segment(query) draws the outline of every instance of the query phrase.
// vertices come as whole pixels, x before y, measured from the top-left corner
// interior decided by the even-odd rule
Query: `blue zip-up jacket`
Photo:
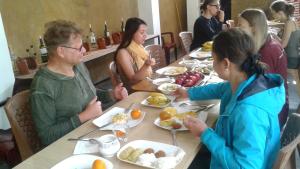
[[[204,143],[210,151],[212,156],[210,167],[212,169],[238,169],[242,168],[251,169],[271,169],[280,149],[280,132],[278,119],[278,115],[285,101],[285,97],[284,80],[278,75],[272,74],[258,76],[254,75],[240,84],[235,93],[232,93],[230,82],[206,85],[208,86],[190,88],[188,91],[189,99],[194,100],[221,99],[220,113],[215,130],[208,128],[202,133],[201,137],[202,143]]]

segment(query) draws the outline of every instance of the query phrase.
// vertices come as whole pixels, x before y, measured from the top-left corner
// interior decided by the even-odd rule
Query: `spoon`
[[[88,139],[83,139],[73,138],[69,138],[68,141],[87,141],[91,143],[92,144],[96,144],[100,145],[100,142],[97,140],[92,138]]]

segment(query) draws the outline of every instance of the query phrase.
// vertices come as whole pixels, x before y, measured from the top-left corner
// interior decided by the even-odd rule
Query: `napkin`
[[[97,144],[93,144],[87,141],[77,141],[73,154],[75,155],[78,154],[86,154],[99,153],[99,145]],[[97,139],[99,138],[94,138]]]

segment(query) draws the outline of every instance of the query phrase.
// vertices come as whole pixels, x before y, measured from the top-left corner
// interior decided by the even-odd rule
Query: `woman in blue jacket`
[[[280,132],[278,120],[278,115],[285,101],[285,97],[284,82],[280,75],[274,74],[264,74],[264,65],[258,60],[258,56],[254,53],[255,47],[251,37],[237,27],[218,34],[214,40],[212,53],[214,61],[213,66],[219,77],[227,81],[221,83],[191,88],[187,90],[183,89],[178,90],[179,97],[184,97],[195,100],[221,99],[220,113],[215,130],[208,127],[203,121],[191,117],[185,118],[184,123],[193,135],[201,139],[211,153],[211,159],[210,168],[215,169],[229,169],[246,168],[267,169],[271,168],[277,156],[280,146]]]

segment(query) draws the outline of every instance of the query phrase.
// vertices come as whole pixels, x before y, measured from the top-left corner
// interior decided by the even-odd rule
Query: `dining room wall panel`
[[[76,22],[83,30],[85,35],[87,35],[89,30],[89,25],[91,22],[93,29],[97,36],[103,36],[104,28],[104,21],[107,20],[108,26],[110,32],[120,31],[121,27],[121,17],[125,20],[130,17],[136,16],[138,15],[137,6],[137,0],[62,0],[32,0],[28,1],[20,0],[0,0],[0,10],[2,14],[4,26],[8,43],[16,55],[17,56],[22,57],[26,56],[26,50],[32,43],[35,47],[35,51],[38,53],[39,42],[38,37],[44,33],[44,24],[52,20],[61,19],[70,20]]]

